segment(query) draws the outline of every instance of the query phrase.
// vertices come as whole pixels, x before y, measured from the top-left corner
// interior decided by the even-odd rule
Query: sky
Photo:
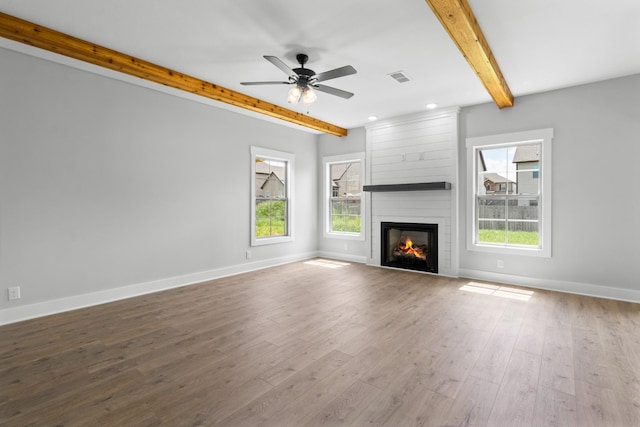
[[[512,162],[515,152],[515,147],[508,148],[503,148],[485,149],[481,150],[483,155],[486,167],[488,172],[496,173],[504,177],[506,177],[514,181],[516,180],[515,166]]]

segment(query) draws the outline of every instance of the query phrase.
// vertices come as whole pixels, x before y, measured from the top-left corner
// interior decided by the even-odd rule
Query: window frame
[[[294,202],[292,196],[293,192],[294,178],[293,173],[294,167],[295,155],[291,153],[268,149],[255,146],[250,146],[251,156],[251,187],[250,191],[251,197],[251,224],[250,233],[251,239],[250,243],[252,247],[294,241],[294,225],[293,210]],[[257,197],[256,192],[256,158],[262,158],[270,160],[281,161],[286,163],[285,170],[285,182],[284,199],[286,200],[285,207],[285,235],[280,236],[256,237],[256,201]]]
[[[364,192],[361,190],[364,184],[365,170],[365,152],[352,153],[340,155],[328,156],[323,157],[323,236],[329,238],[337,238],[351,240],[365,240],[365,214],[364,210],[365,204]],[[338,232],[331,230],[331,201],[333,197],[332,184],[330,169],[331,165],[345,163],[355,163],[360,162],[360,184],[361,188],[360,195],[360,233]]]
[[[518,255],[550,258],[552,253],[551,227],[552,222],[552,142],[554,133],[552,128],[525,131],[469,138],[466,139],[467,157],[467,218],[466,222],[467,234],[467,250],[497,254]],[[487,244],[479,243],[477,239],[477,222],[476,218],[477,208],[478,173],[477,168],[478,151],[482,149],[508,147],[531,144],[540,143],[541,149],[539,165],[539,172],[540,186],[538,231],[539,245],[533,248],[524,246]]]

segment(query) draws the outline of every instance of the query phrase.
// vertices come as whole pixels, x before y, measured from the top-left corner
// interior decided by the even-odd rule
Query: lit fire
[[[412,255],[421,259],[426,259],[426,245],[418,245],[414,246],[413,242],[410,237],[407,236],[404,242],[400,241],[398,243],[396,250],[394,254]]]

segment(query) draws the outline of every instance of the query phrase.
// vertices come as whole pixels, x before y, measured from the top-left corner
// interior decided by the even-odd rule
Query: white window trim
[[[526,131],[470,138],[466,138],[467,158],[467,218],[466,222],[467,234],[467,250],[499,254],[505,254],[541,257],[551,257],[552,250],[551,233],[551,225],[552,211],[551,207],[552,193],[552,158],[551,154],[552,148],[553,128]],[[540,218],[541,230],[539,230],[540,248],[508,247],[480,244],[476,242],[475,223],[476,206],[475,201],[475,194],[477,187],[476,152],[478,148],[493,148],[502,145],[524,144],[534,142],[541,143],[541,158],[539,174],[541,189],[540,210]]]
[[[251,146],[251,193],[251,246],[258,246],[293,241],[294,237],[293,198],[292,199],[294,180],[293,174],[295,155],[290,153],[267,149],[255,146]],[[283,160],[287,162],[286,175],[286,186],[287,210],[285,214],[287,223],[287,235],[270,237],[257,238],[255,234],[256,224],[255,207],[256,194],[255,187],[256,159],[257,157],[275,160]]]
[[[360,162],[361,178],[361,185],[363,185],[365,174],[365,152],[354,153],[323,157],[323,224],[324,237],[329,238],[337,238],[347,240],[365,240],[365,214],[364,209],[365,203],[364,194],[361,190],[361,211],[360,216],[361,222],[360,229],[360,233],[344,233],[331,231],[330,210],[330,201],[332,194],[332,190],[329,177],[330,173],[329,169],[331,164],[340,163]]]

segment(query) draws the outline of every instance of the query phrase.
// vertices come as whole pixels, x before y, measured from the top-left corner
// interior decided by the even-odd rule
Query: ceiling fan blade
[[[354,94],[350,92],[328,86],[322,85],[318,85],[314,84],[312,87],[317,90],[321,92],[324,92],[333,95],[338,96],[342,98],[347,99],[351,98]]]
[[[342,67],[331,70],[321,73],[315,75],[314,78],[316,82],[320,82],[345,76],[356,74],[357,72],[354,67],[348,65]]]
[[[239,84],[244,85],[275,85],[284,84],[286,85],[293,84],[293,82],[275,81],[263,81],[259,82],[242,82]]]
[[[288,76],[293,77],[294,77],[298,75],[288,66],[281,60],[278,58],[274,56],[265,55],[264,58],[280,69],[288,75]]]

